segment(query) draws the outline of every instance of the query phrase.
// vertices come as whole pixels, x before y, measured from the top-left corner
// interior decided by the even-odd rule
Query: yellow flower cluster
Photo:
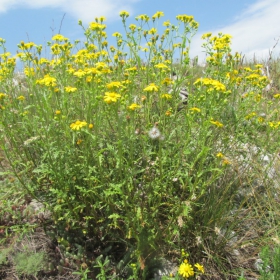
[[[195,275],[194,267],[195,268],[197,269],[197,273],[204,273],[204,267],[198,263],[197,263],[193,266],[185,259],[183,263],[179,266],[179,270],[178,271],[179,275],[186,279],[191,277]]]
[[[194,83],[194,85],[199,86],[206,85],[208,89],[206,90],[209,92],[214,90],[222,92],[225,92],[226,90],[226,89],[225,85],[218,81],[210,78],[198,78]]]
[[[150,17],[145,14],[141,14],[143,15],[136,16],[135,19],[137,20],[141,20],[147,22],[148,22],[150,18],[148,18]]]
[[[17,100],[24,101],[25,99],[25,97],[21,95],[18,97],[17,96]]]
[[[195,107],[188,109],[192,112],[195,112],[199,113],[202,111],[199,109],[200,108]]]
[[[117,92],[106,92],[104,98],[104,102],[108,103],[106,104],[116,103],[118,99],[122,98],[121,97],[121,95],[116,93]]]
[[[181,276],[185,278],[190,278],[188,277],[194,276],[194,270],[192,265],[190,264],[185,260],[180,266],[178,271]]]
[[[203,40],[208,38],[212,36],[212,33],[210,32],[203,34],[201,38],[202,40],[203,38]]]
[[[43,77],[45,78],[39,79],[35,82],[40,85],[44,85],[48,87],[55,87],[56,85],[56,78],[52,77],[48,74],[47,74]]]
[[[128,109],[132,110],[133,111],[139,108],[141,108],[141,106],[135,103],[131,104],[129,107],[128,105]]]
[[[228,50],[230,45],[232,36],[228,34],[224,34],[223,36],[221,33],[220,37],[218,37],[214,36],[210,38],[210,42],[212,43],[214,51],[215,50]]]
[[[11,75],[14,71],[16,64],[16,58],[11,58],[8,56],[12,55],[8,52],[4,52],[6,53],[0,54],[0,81],[4,80]]]
[[[223,127],[223,124],[218,121],[210,120],[210,123],[220,128]]]
[[[0,93],[0,100],[5,98],[6,96],[7,98],[7,95],[3,93]]]
[[[121,16],[119,17],[122,17],[124,19],[128,17],[129,17],[129,13],[126,11],[121,11],[119,15]]]
[[[144,91],[151,92],[156,92],[160,89],[153,83],[152,83],[149,85],[145,88],[144,87]]]
[[[232,35],[219,33],[218,36],[212,36],[212,33],[206,33],[202,35],[202,39],[206,39],[206,43],[202,45],[207,49],[211,49],[211,55],[206,58],[206,60],[209,64],[214,65],[218,65],[222,62],[226,55],[230,54],[230,47]],[[229,60],[231,60],[233,56],[231,56]],[[235,57],[235,59],[239,59],[239,57]]]
[[[248,120],[254,117],[255,115],[256,117],[256,113],[254,112],[251,113],[246,116],[245,117],[246,120]]]
[[[106,25],[104,24],[99,23],[95,22],[91,22],[89,26],[89,29],[95,31],[103,31],[106,27]]]
[[[163,63],[158,63],[160,64],[155,65],[155,68],[162,69],[169,69],[169,67]]]
[[[35,43],[32,42],[26,43],[22,41],[21,42],[18,46],[19,49],[24,50],[29,50],[36,45],[35,44]]]
[[[121,82],[117,81],[113,81],[115,82],[111,82],[106,85],[107,88],[111,90],[112,89],[117,89],[122,87],[123,86]]]
[[[70,123],[70,128],[73,130],[79,130],[83,127],[87,125],[87,123],[88,122],[84,121],[77,120],[77,121],[71,124]]]
[[[194,21],[194,17],[189,15],[185,15],[185,14],[183,15],[177,15],[176,18],[178,20],[185,23],[192,23],[190,22]]]
[[[272,121],[268,123],[271,128],[276,129],[280,127],[280,121]]]
[[[226,72],[226,77],[230,82],[241,86],[242,82],[245,86],[245,83],[247,87],[250,86],[254,88],[263,89],[268,85],[270,81],[267,77],[262,75],[260,68],[262,67],[261,63],[254,66],[257,69],[252,69],[248,67],[241,68],[238,70],[235,69],[230,72]]]
[[[163,17],[164,15],[164,13],[160,11],[157,11],[152,17],[153,21],[154,20],[157,18]]]
[[[53,36],[52,39],[53,41],[57,41],[61,42],[66,41],[64,42],[69,41],[69,39],[60,34],[57,34]]]
[[[78,90],[77,89],[76,87],[66,86],[65,89],[65,91],[69,93],[72,93]]]
[[[172,98],[172,95],[167,93],[166,94],[162,94],[161,97],[163,99],[167,99],[168,100]]]

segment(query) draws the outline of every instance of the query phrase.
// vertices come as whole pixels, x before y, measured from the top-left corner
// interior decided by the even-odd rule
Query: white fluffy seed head
[[[154,140],[155,139],[157,139],[161,137],[161,134],[158,128],[154,126],[149,132],[149,137]]]

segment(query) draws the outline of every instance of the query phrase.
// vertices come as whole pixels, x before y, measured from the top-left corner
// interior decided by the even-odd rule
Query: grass
[[[198,276],[204,279],[253,279],[262,275],[255,264],[263,247],[277,243],[279,232],[279,99],[279,85],[275,82],[279,76],[279,63],[277,59],[262,63],[244,63],[240,55],[230,53],[231,36],[227,34],[203,34],[204,48],[208,55],[206,67],[200,67],[188,57],[192,39],[199,25],[191,16],[179,15],[176,24],[164,22],[165,30],[159,34],[162,13],[156,13],[151,20],[145,15],[138,16],[137,25],[128,23],[128,13],[121,12],[125,33],[113,33],[117,44],[108,47],[106,28],[102,17],[85,27],[79,22],[85,33],[84,47],[79,49],[77,40],[73,43],[59,33],[48,44],[54,58],[48,59],[41,56],[42,47],[32,42],[19,44],[18,56],[23,66],[24,77],[15,75],[15,61],[6,50],[4,39],[0,40],[3,51],[0,70],[1,88],[0,96],[2,168],[1,179],[0,234],[4,237],[1,246],[7,250],[7,261],[0,268],[19,275],[38,274],[41,278],[66,276],[70,279],[152,279],[169,265],[165,279],[184,279]],[[18,244],[27,238],[34,240],[37,249],[25,259],[33,263],[43,256],[46,263],[42,268],[37,262],[35,271],[18,269],[18,256],[23,256]],[[271,70],[269,78],[263,74],[262,70],[267,63]],[[184,100],[179,93],[183,89],[189,93]],[[177,77],[174,81],[170,78],[175,70]],[[39,206],[34,208],[34,200]]]

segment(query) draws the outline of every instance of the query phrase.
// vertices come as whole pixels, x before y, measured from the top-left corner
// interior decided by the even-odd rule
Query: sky
[[[200,25],[197,34],[192,40],[190,53],[192,57],[198,56],[201,62],[206,57],[201,47],[202,43],[201,36],[207,32],[217,33],[221,32],[233,35],[232,49],[241,53],[249,59],[255,56],[261,60],[268,59],[271,50],[274,56],[279,56],[280,50],[280,41],[277,45],[277,40],[280,35],[280,0],[0,0],[0,37],[6,40],[6,50],[16,55],[17,47],[20,41],[31,42],[45,46],[52,36],[58,33],[62,34],[73,42],[77,39],[83,41],[84,37],[82,28],[78,24],[78,20],[82,20],[85,27],[97,17],[106,16],[107,34],[111,34],[117,31],[122,33],[123,29],[119,13],[122,9],[131,13],[127,23],[136,23],[134,17],[140,14],[146,14],[151,17],[155,12],[160,11],[165,13],[162,21],[169,20],[176,24],[176,15],[182,14],[193,15]],[[45,56],[49,58],[46,47]]]

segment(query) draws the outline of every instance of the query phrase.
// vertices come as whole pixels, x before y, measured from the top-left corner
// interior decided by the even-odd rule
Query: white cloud
[[[232,24],[227,25],[222,28],[208,31],[216,34],[219,32],[230,34],[233,36],[232,43],[232,50],[240,52],[246,56],[246,58],[251,58],[255,56],[260,59],[264,59],[269,56],[269,52],[275,44],[277,39],[280,35],[280,19],[279,15],[280,7],[280,0],[259,0],[247,8],[240,16],[236,17]],[[202,33],[198,33],[193,42],[191,55],[199,55],[199,57],[203,57],[201,53],[202,48],[200,47],[202,43],[201,37]],[[273,52],[278,55],[280,51],[280,44],[276,46]]]
[[[113,20],[119,17],[118,13],[122,10],[126,10],[130,13],[133,13],[133,4],[142,0],[0,0],[0,12],[5,12],[11,9],[16,8],[26,7],[33,8],[43,8],[47,7],[52,8],[58,8],[72,16],[77,19],[81,19],[83,22],[88,23],[94,21],[95,17],[104,16],[109,20]]]

